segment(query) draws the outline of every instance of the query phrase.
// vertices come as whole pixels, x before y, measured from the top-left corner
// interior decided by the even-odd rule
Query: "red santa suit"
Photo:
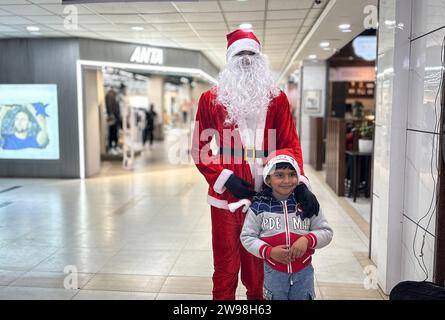
[[[225,107],[216,102],[216,88],[213,88],[201,95],[196,116],[196,122],[193,135],[192,156],[197,167],[209,184],[207,200],[211,207],[213,259],[214,257],[213,292],[214,299],[235,299],[235,294],[238,282],[238,274],[241,268],[241,279],[247,290],[247,299],[263,299],[263,262],[246,251],[240,243],[240,235],[245,216],[241,208],[233,213],[229,211],[228,204],[240,201],[224,185],[232,173],[250,183],[256,191],[261,191],[263,179],[262,175],[263,163],[267,154],[275,150],[289,148],[293,150],[293,154],[301,169],[301,174],[304,175],[301,149],[294,121],[291,114],[288,100],[284,92],[280,91],[271,101],[266,114],[255,121],[240,121],[236,124],[227,124],[226,120],[228,115]],[[219,151],[216,155],[211,149],[210,144],[213,134]]]

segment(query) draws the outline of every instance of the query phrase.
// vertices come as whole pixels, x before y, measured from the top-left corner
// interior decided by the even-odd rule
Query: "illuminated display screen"
[[[367,61],[374,61],[376,58],[377,45],[377,41],[376,36],[358,36],[358,37],[354,39],[352,44],[356,55],[362,58]]]
[[[58,118],[57,85],[0,85],[0,159],[59,159],[59,137]]]

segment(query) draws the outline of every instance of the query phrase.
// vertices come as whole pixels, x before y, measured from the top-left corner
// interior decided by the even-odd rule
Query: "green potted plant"
[[[373,143],[374,125],[364,124],[359,129],[359,135],[358,146],[359,152],[372,152]]]

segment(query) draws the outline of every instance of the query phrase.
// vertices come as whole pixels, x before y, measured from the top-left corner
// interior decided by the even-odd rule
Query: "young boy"
[[[301,209],[298,199],[299,167],[296,161],[288,150],[284,149],[276,152],[269,157],[263,170],[264,180],[267,187],[253,198],[253,202],[248,211],[240,237],[243,246],[252,254],[265,260],[264,267],[264,294],[266,300],[310,300],[315,298],[313,268],[311,264],[311,257],[315,250],[324,247],[331,241],[333,233],[321,211],[310,216]]]

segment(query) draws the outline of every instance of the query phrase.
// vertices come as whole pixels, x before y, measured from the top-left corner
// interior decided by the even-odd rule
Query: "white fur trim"
[[[212,206],[217,208],[222,209],[229,210],[228,204],[227,200],[221,200],[216,198],[209,195],[207,197],[207,203]]]
[[[247,199],[242,199],[237,202],[231,203],[228,204],[229,211],[233,213],[234,212],[241,207],[244,206],[244,207],[242,210],[243,213],[247,212],[247,211],[251,204],[251,201]]]
[[[283,155],[278,155],[269,160],[264,167],[263,172],[263,177],[264,183],[270,187],[270,186],[266,181],[266,179],[275,164],[282,162],[285,162],[290,163],[297,173],[298,180],[299,182],[301,177],[300,173],[300,169],[298,164],[294,158],[287,155],[281,154]]]
[[[233,171],[227,169],[223,169],[213,186],[214,191],[220,194],[222,194],[226,189],[225,184],[229,178],[233,173]]]
[[[311,186],[309,181],[305,176],[301,175],[299,179],[300,184],[301,183],[304,183],[308,188],[311,192],[312,191]]]
[[[260,53],[261,49],[261,45],[256,41],[252,39],[248,38],[244,38],[238,40],[231,44],[227,51],[226,58],[228,62],[233,56],[241,51],[248,50],[246,51],[251,51],[256,53]]]

